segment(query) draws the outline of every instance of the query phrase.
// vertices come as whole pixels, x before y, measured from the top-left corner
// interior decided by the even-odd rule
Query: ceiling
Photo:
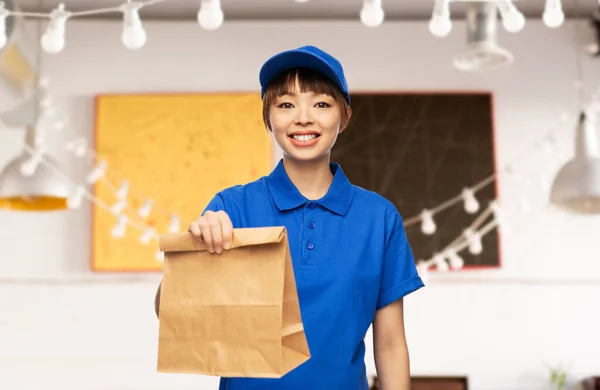
[[[357,20],[363,0],[310,0],[301,3],[293,0],[221,0],[222,6],[226,19],[231,20],[313,20],[320,19]],[[142,17],[148,19],[195,19],[201,0],[167,0],[161,3],[146,8],[141,11]],[[433,4],[433,0],[383,0],[383,6],[386,13],[386,20],[413,20],[426,19],[430,17]],[[67,10],[76,11],[117,6],[126,0],[12,0],[25,11],[39,11],[48,12],[63,1]],[[589,17],[590,13],[599,8],[598,0],[562,0],[564,10],[568,17],[579,15],[583,17]],[[540,17],[546,0],[514,0],[517,6],[527,17]],[[451,3],[451,12],[453,17],[461,17],[464,7],[464,3],[457,1]],[[575,13],[575,4],[579,4],[580,14]],[[116,13],[110,17],[120,17]]]

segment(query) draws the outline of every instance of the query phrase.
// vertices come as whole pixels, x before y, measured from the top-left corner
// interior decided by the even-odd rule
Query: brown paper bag
[[[158,372],[193,373],[226,377],[279,378],[309,359],[310,355],[302,321],[286,231],[284,227],[234,229],[232,247],[219,255],[209,253],[189,232],[160,235],[159,247],[165,254],[162,285],[160,296],[158,359]]]

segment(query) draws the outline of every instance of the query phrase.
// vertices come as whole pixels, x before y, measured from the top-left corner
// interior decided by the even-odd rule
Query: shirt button
[[[313,222],[309,222],[308,226],[310,229],[314,229],[316,226],[317,225]]]
[[[310,242],[307,243],[307,247],[310,251],[311,250],[314,248],[314,245]]]
[[[309,209],[314,210],[316,207],[317,206],[313,203],[309,203],[308,206]]]

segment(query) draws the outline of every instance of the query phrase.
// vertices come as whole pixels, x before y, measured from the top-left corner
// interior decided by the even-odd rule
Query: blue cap
[[[265,62],[260,71],[259,76],[261,87],[261,97],[264,97],[265,92],[270,82],[279,74],[287,69],[299,67],[309,68],[317,71],[323,74],[336,84],[344,95],[349,105],[350,103],[350,96],[342,65],[339,61],[329,54],[314,46],[304,46],[299,48],[282,52],[273,56]]]

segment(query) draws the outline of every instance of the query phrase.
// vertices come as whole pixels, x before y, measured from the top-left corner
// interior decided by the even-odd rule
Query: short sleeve
[[[216,194],[213,198],[208,204],[202,213],[203,216],[206,212],[207,211],[211,211],[215,212],[219,211],[223,211],[227,212],[225,208],[225,203],[223,198],[221,194]]]
[[[423,287],[424,284],[417,272],[414,257],[405,232],[400,216],[398,215],[398,221],[394,224],[394,228],[387,241],[384,254],[380,292],[377,305],[377,310]]]

